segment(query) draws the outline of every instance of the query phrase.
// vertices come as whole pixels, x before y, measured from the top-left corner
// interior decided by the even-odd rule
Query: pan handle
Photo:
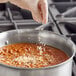
[[[34,29],[37,30],[44,30],[46,27],[51,26],[52,26],[51,23],[51,22],[46,23],[48,24],[43,24],[40,26]]]

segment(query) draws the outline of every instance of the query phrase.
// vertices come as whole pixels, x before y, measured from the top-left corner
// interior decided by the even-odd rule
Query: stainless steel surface
[[[33,68],[28,69],[26,68],[14,67],[1,64],[0,65],[0,76],[71,76],[72,70],[72,59],[75,53],[75,47],[72,41],[71,40],[66,38],[62,36],[61,38],[61,36],[56,34],[52,32],[46,31],[40,31],[28,29],[24,30],[26,29],[22,30],[24,29],[20,30],[17,30],[19,31],[14,30],[1,33],[0,34],[0,46],[2,46],[6,45],[6,42],[8,42],[8,44],[23,42],[38,43],[40,43],[50,45],[58,48],[62,50],[67,53],[70,57],[67,61],[64,62],[57,65],[47,67],[43,68],[38,68],[40,69],[36,68],[32,69]]]
[[[49,8],[55,20],[59,22],[76,22],[76,12],[75,14],[76,10],[76,2],[72,1],[74,2],[68,1],[70,2],[54,2],[50,3],[49,7],[50,6]]]

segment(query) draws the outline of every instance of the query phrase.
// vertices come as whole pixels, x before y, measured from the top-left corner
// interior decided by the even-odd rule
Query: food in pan
[[[18,67],[31,68],[37,68],[46,67],[54,65],[61,63],[65,61],[69,58],[69,56],[61,50],[53,47],[51,46],[39,44],[31,43],[15,43],[17,44],[12,44],[4,46],[0,48],[0,63],[5,64],[12,66]]]

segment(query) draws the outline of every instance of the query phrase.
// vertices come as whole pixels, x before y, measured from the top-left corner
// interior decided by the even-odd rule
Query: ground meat
[[[27,43],[15,43],[17,44],[13,44],[1,47],[0,50],[0,63],[1,63],[17,67],[21,67],[32,68],[37,68],[50,66],[58,64],[62,62],[63,62],[69,58],[64,52],[59,49],[49,46],[45,45],[45,46],[41,44]]]

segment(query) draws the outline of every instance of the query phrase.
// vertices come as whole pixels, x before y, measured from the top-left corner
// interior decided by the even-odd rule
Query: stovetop
[[[76,45],[76,22],[75,24],[76,20],[76,16],[75,11],[76,11],[75,7],[76,9],[75,5],[76,7],[76,2],[72,2],[75,0],[71,1],[73,0],[55,0],[51,1],[53,0],[48,0],[49,4],[49,10],[48,8],[49,14],[49,18],[48,16],[49,21],[48,26],[47,26],[42,30],[46,30],[55,32],[55,33],[63,35],[71,39]],[[22,29],[34,29],[42,25],[41,23],[36,23],[38,22],[34,21],[30,12],[30,11],[22,9],[16,6],[9,3],[3,4],[5,3],[1,4],[0,5],[0,32],[3,32],[8,30],[17,29],[15,28]],[[72,76],[76,76],[76,57],[74,57],[73,71]],[[70,11],[69,15],[67,11],[69,11],[69,9],[71,12]],[[73,13],[70,8],[74,10]],[[62,2],[65,1],[68,1],[66,2]],[[63,1],[61,2],[60,1],[61,1]]]
[[[69,38],[76,44],[76,1],[74,0],[55,0],[51,1],[51,0],[49,2],[49,10],[50,14],[52,17],[52,18],[56,25],[61,35],[63,35]],[[74,57],[73,71],[72,76],[76,76],[76,57]]]

